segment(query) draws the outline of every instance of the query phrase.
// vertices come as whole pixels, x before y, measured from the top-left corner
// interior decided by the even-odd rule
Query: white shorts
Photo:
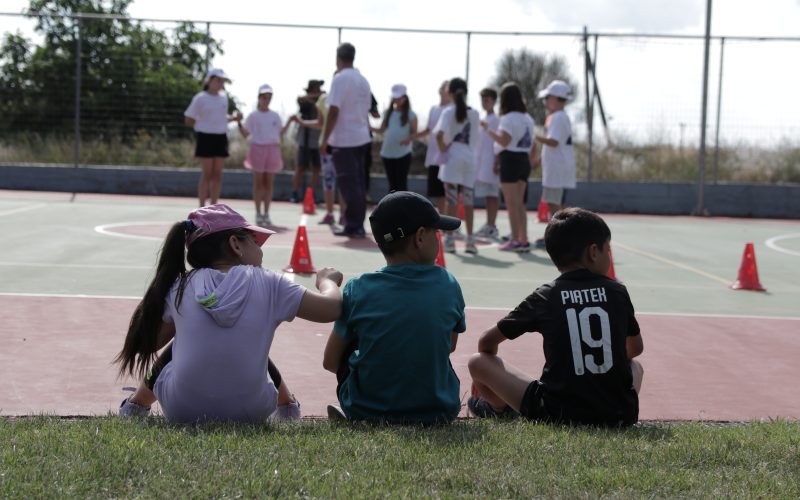
[[[459,185],[472,188],[475,182],[476,169],[474,157],[471,153],[466,155],[454,154],[451,152],[448,156],[447,162],[440,166],[438,177],[443,183],[450,184]]]
[[[499,198],[500,188],[499,184],[489,183],[477,180],[476,179],[474,186],[474,196],[477,198],[485,198],[490,197]]]
[[[565,188],[551,188],[542,186],[542,198],[546,203],[556,205],[562,205],[564,200]]]

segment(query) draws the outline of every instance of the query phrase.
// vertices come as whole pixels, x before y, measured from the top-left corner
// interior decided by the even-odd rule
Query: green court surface
[[[794,386],[796,359],[800,346],[800,221],[608,215],[616,275],[629,289],[644,338],[645,383],[640,398],[640,418],[652,420],[747,420],[773,418],[800,418],[800,394]],[[99,415],[113,410],[137,382],[127,377],[118,379],[111,361],[121,347],[130,315],[152,277],[160,242],[172,223],[184,219],[195,204],[195,199],[78,194],[73,201],[66,193],[0,191],[0,296],[4,305],[0,310],[0,415],[24,415],[43,412],[61,415]],[[496,243],[480,245],[480,255],[466,255],[460,242],[457,255],[446,254],[446,265],[462,285],[467,305],[467,328],[451,358],[466,402],[470,381],[466,360],[477,350],[477,337],[540,285],[559,275],[543,249],[520,255],[500,252]],[[274,203],[270,214],[279,231],[264,245],[264,266],[278,272],[290,263],[298,224],[305,223],[313,266],[339,268],[347,278],[382,267],[384,261],[372,239],[349,240],[333,236],[329,227],[317,224],[323,214],[302,216],[300,204]],[[335,377],[322,369],[321,356],[331,326],[298,320],[279,326],[270,354],[303,404],[304,416],[324,415],[326,405],[335,401]],[[536,377],[543,363],[540,335],[527,335],[501,346],[501,356]],[[760,282],[768,291],[734,291],[728,286],[736,280],[745,245],[753,241]],[[250,219],[252,204],[239,200],[224,200]],[[529,237],[541,237],[544,227],[530,214]],[[314,287],[314,276],[286,275],[302,285]],[[501,231],[508,230],[504,211],[499,216]],[[484,223],[485,212],[477,211],[476,227]]]
[[[616,276],[628,286],[637,311],[659,313],[800,317],[800,221],[608,215]],[[194,206],[194,199],[92,195],[79,194],[71,203],[69,194],[0,191],[0,230],[3,234],[0,258],[0,293],[140,297],[152,275],[156,254],[169,223],[183,219]],[[496,245],[481,245],[478,257],[460,253],[446,256],[447,267],[461,283],[468,306],[509,309],[538,285],[557,276],[557,272],[543,249],[520,255],[499,252]],[[349,241],[331,236],[327,227],[316,224],[321,215],[308,216],[307,226],[313,265],[337,267],[348,277],[379,268],[384,261],[371,240]],[[277,202],[270,211],[274,222],[286,230],[270,239],[264,250],[264,266],[277,271],[289,264],[296,229],[300,219],[300,206]],[[736,279],[745,243],[754,242],[760,280],[768,292],[731,291],[728,286]],[[231,199],[229,203],[248,218],[252,216],[251,203]],[[530,238],[540,237],[545,225],[530,222]],[[297,275],[296,281],[313,287],[314,277]],[[501,232],[508,228],[503,211],[499,218]],[[476,211],[476,227],[484,222],[484,212]]]

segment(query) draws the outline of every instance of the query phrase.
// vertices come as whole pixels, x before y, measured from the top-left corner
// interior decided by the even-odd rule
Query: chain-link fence
[[[389,104],[389,89],[393,83],[405,82],[421,128],[425,128],[429,107],[438,102],[437,88],[448,77],[466,75],[470,85],[470,105],[480,109],[478,91],[493,79],[498,59],[505,51],[523,49],[562,56],[578,86],[568,110],[574,125],[580,178],[592,180],[697,180],[700,127],[703,54],[703,37],[585,33],[508,33],[278,25],[247,23],[144,20],[95,15],[60,17],[0,14],[0,31],[4,32],[0,54],[0,162],[175,166],[194,166],[192,133],[183,123],[183,113],[209,65],[223,67],[234,80],[227,88],[233,104],[246,114],[255,107],[257,86],[267,81],[276,90],[271,107],[285,118],[297,112],[296,100],[310,78],[330,81],[334,68],[334,50],[339,41],[349,41],[357,47],[356,65],[369,80],[382,109]],[[708,181],[800,182],[800,103],[792,60],[799,39],[717,38],[712,39],[708,116]],[[233,128],[229,168],[240,167],[245,154],[245,142]],[[293,168],[293,131],[288,132],[284,146],[287,166]],[[424,155],[424,144],[414,149],[418,159]],[[591,144],[587,116],[592,116]]]

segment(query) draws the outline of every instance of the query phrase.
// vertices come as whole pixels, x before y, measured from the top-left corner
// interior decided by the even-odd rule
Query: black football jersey
[[[618,282],[585,269],[563,273],[559,278],[538,288],[504,318],[498,322],[498,328],[505,337],[513,339],[527,332],[539,332],[543,337],[545,364],[540,380],[543,387],[542,397],[547,414],[555,420],[569,422],[610,425],[635,423],[638,418],[638,397],[632,386],[632,376],[626,350],[626,338],[640,334],[639,326],[634,316],[634,309],[626,288]]]

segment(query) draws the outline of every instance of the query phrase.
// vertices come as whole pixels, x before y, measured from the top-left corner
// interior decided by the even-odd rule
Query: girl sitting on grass
[[[146,377],[133,395],[122,402],[119,416],[148,415],[152,402],[159,401],[165,416],[171,421],[189,423],[210,420],[235,421],[264,421],[269,417],[281,420],[300,418],[299,405],[268,358],[275,330],[280,323],[293,320],[295,316],[314,322],[331,322],[339,317],[342,300],[340,289],[343,274],[329,267],[317,273],[317,292],[295,284],[261,267],[263,254],[261,247],[273,231],[249,224],[242,216],[225,204],[201,207],[191,212],[186,220],[175,223],[165,239],[154,278],[133,314],[123,348],[115,360],[120,365],[120,373]],[[169,345],[160,356],[156,357],[157,350]],[[193,269],[186,271],[185,259]]]

